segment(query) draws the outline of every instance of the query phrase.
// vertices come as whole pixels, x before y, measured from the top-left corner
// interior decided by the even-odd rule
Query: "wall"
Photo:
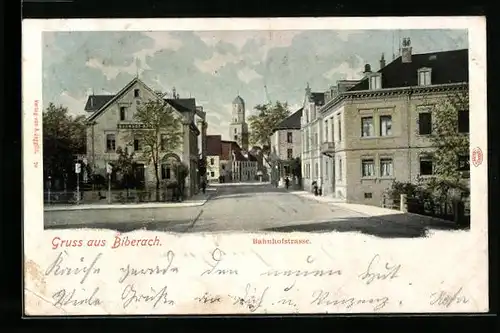
[[[218,182],[221,174],[220,171],[220,157],[216,155],[212,156],[207,156],[207,177],[208,181],[214,182]],[[213,159],[213,165],[211,162]],[[212,177],[212,173],[213,171],[213,175]]]

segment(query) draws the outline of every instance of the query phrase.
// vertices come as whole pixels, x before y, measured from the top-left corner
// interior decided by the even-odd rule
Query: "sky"
[[[255,105],[277,100],[288,103],[292,112],[302,107],[307,82],[314,92],[322,92],[341,79],[361,79],[364,65],[368,63],[373,69],[378,70],[380,56],[384,53],[386,63],[390,63],[398,50],[399,38],[410,37],[414,54],[468,48],[467,30],[372,30],[236,31],[223,31],[114,32],[110,31],[43,32],[43,101],[45,108],[50,102],[68,107],[70,113],[75,115],[86,114],[83,107],[89,94],[115,94],[137,75],[150,87],[171,94],[174,87],[181,98],[195,97],[198,104],[207,112],[208,134],[221,134],[225,139],[229,139],[229,124],[231,117],[231,103],[238,94],[246,101],[246,117],[252,114]]]

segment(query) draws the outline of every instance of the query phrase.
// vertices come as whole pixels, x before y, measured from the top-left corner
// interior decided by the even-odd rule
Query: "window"
[[[462,155],[458,156],[458,164],[457,171],[468,171],[470,170],[469,159],[469,155]]]
[[[379,75],[372,75],[370,78],[369,85],[371,90],[374,90],[381,89],[381,76]]]
[[[291,132],[287,132],[287,143],[293,143],[293,133]]]
[[[116,139],[115,134],[107,134],[106,137],[106,147],[107,151],[115,151],[116,149]]]
[[[328,179],[329,177],[329,167],[328,167],[329,165],[327,159],[325,162],[325,179]]]
[[[422,86],[431,85],[431,70],[429,69],[423,69],[418,71],[418,84]]]
[[[332,141],[336,140],[335,139],[334,123],[333,118],[331,118],[331,133]]]
[[[318,163],[315,163],[314,176],[314,178],[317,178],[319,174],[319,168]]]
[[[236,135],[234,135],[234,140],[238,140],[238,136]]]
[[[373,117],[362,117],[361,119],[361,123],[362,137],[370,137],[374,135],[373,130]]]
[[[210,160],[210,164],[213,165],[214,165],[214,160],[212,157]]]
[[[120,107],[120,121],[124,121],[126,118],[126,107]]]
[[[139,89],[135,89],[134,92],[134,96],[135,98],[139,98],[140,96],[140,90]]]
[[[325,128],[325,138],[324,142],[328,142],[329,140],[328,125],[328,120],[325,120],[324,124]]]
[[[370,192],[368,193],[364,193],[364,198],[367,199],[372,199],[372,193]]]
[[[380,116],[380,135],[383,136],[391,136],[392,134],[392,116],[388,115],[383,115],[385,116]]]
[[[419,113],[419,134],[422,135],[430,135],[432,131],[432,117],[431,112],[423,112]]]
[[[380,176],[383,177],[391,177],[393,174],[393,163],[392,159],[388,158],[383,158],[381,159],[380,160]]]
[[[167,139],[167,135],[165,134],[160,134],[160,149],[163,151],[167,150],[166,149]]]
[[[458,112],[458,132],[461,133],[469,133],[469,111],[467,110],[463,110]]]
[[[141,142],[139,138],[135,138],[133,143],[134,145],[134,151],[138,151],[142,149],[142,147]]]
[[[171,177],[171,170],[169,165],[167,164],[162,164],[161,167],[161,178],[164,179],[170,179]]]
[[[338,164],[339,170],[338,175],[338,179],[341,180],[342,180],[343,174],[342,176],[343,170],[342,159],[339,159]]]
[[[317,147],[319,141],[318,134],[319,133],[315,133],[314,136],[314,143]]]
[[[292,159],[293,157],[293,149],[289,149],[291,148],[287,149],[287,157],[288,159]]]
[[[374,160],[372,159],[366,159],[362,160],[362,177],[372,177],[375,175],[374,168]]]
[[[341,121],[339,118],[337,122],[338,124],[338,141],[342,141],[342,136],[341,125]]]
[[[211,177],[214,177],[215,174],[214,171],[211,171],[210,173]]]
[[[420,175],[432,175],[433,173],[433,163],[431,157],[425,156],[421,157],[420,158]]]
[[[235,127],[234,131],[235,135],[237,133],[237,129]]]

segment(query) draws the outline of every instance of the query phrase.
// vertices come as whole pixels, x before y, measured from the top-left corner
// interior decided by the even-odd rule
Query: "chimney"
[[[401,62],[404,63],[411,63],[412,61],[412,50],[410,38],[403,38],[402,45],[401,54],[402,52],[401,58]]]
[[[382,53],[380,61],[380,69],[384,68],[386,65],[385,59],[384,57],[384,53]]]
[[[176,92],[176,88],[174,87],[172,91],[173,99],[176,99],[177,97]]]
[[[365,65],[364,69],[365,67],[363,74],[366,76],[372,72],[371,69],[371,68],[370,64],[365,64]]]

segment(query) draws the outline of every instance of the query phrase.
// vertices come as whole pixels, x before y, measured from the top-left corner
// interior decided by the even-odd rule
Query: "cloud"
[[[324,77],[330,80],[334,79],[338,80],[342,79],[351,80],[356,80],[361,78],[364,67],[363,66],[363,60],[360,56],[356,56],[359,65],[354,67],[350,63],[346,62],[342,62],[337,66],[329,70],[323,74]]]
[[[244,67],[246,68],[241,69],[237,72],[238,78],[242,81],[246,83],[248,83],[253,80],[256,79],[263,77],[254,70],[248,67]]]
[[[229,53],[223,54],[215,52],[211,58],[207,60],[203,60],[195,59],[195,65],[200,71],[205,73],[216,74],[216,72],[227,64],[231,63],[235,63],[239,62],[242,58]]]
[[[63,91],[60,95],[58,104],[61,104],[67,107],[68,109],[69,114],[76,115],[81,115],[85,114],[84,109],[86,101],[86,99],[74,97],[69,92],[65,91]]]

